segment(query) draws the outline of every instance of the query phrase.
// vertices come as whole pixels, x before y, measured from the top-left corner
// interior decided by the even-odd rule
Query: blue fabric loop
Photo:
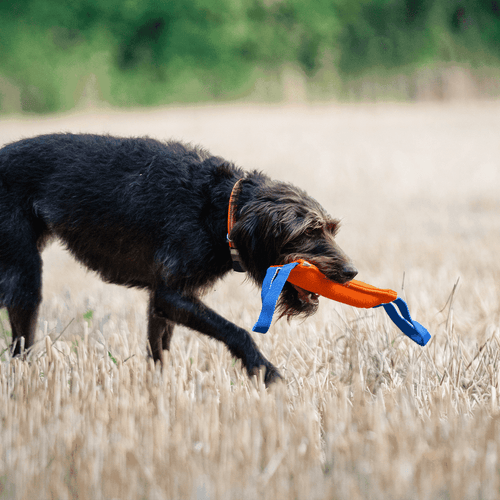
[[[419,323],[411,318],[408,307],[405,301],[399,297],[391,303],[382,304],[374,307],[378,307],[383,306],[388,315],[397,327],[406,335],[415,342],[421,346],[425,346],[431,338],[431,336],[425,327],[424,327]],[[401,315],[398,312],[395,305],[399,308]]]

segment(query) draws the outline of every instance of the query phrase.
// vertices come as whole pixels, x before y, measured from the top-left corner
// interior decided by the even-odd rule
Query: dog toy
[[[389,289],[380,289],[360,281],[354,280],[344,284],[339,284],[330,280],[314,265],[301,259],[281,266],[271,266],[267,271],[262,288],[262,309],[258,320],[252,330],[261,333],[266,333],[270,326],[278,298],[286,281],[307,291],[324,296],[330,299],[360,308],[383,307],[391,319],[400,330],[418,344],[425,347],[431,337],[428,331],[420,324],[411,318],[407,304],[403,299],[397,297],[397,293]]]

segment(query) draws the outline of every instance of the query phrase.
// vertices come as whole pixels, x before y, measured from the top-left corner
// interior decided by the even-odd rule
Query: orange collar
[[[233,263],[233,270],[240,272],[245,272],[245,270],[238,251],[234,243],[230,238],[231,231],[236,221],[237,201],[242,188],[241,183],[243,179],[239,179],[234,185],[231,193],[229,202],[228,211],[228,226],[227,239],[230,249],[231,256]]]

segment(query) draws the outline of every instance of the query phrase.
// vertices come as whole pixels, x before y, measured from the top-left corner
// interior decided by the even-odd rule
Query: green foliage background
[[[500,66],[500,0],[222,0],[183,0],[179,1],[127,0],[1,0],[0,5],[0,75],[19,89],[22,110],[37,112],[49,112],[70,109],[92,74],[97,78],[102,99],[116,106],[134,106],[235,98],[247,94],[261,74],[278,74],[283,65],[289,63],[296,65],[310,78],[326,68],[342,80],[373,72],[384,73],[431,63],[453,61],[473,66]]]

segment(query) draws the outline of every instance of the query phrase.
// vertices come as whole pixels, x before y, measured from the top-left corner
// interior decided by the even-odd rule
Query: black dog
[[[27,349],[33,344],[38,307],[41,301],[41,251],[51,236],[59,237],[78,260],[101,275],[107,282],[150,290],[148,336],[154,360],[162,360],[162,349],[168,349],[175,324],[181,324],[226,343],[233,356],[241,359],[249,374],[262,366],[266,368],[266,384],[279,377],[278,371],[260,352],[249,334],[208,308],[199,298],[201,292],[232,269],[227,225],[229,200],[235,183],[241,179],[232,197],[234,212],[230,239],[240,253],[236,259],[256,283],[261,285],[268,267],[301,258],[313,262],[332,280],[341,283],[351,280],[358,272],[333,240],[340,222],[329,217],[318,203],[296,187],[275,181],[258,172],[248,173],[201,149],[175,142],[162,143],[148,138],[121,138],[91,135],[53,134],[22,140],[0,149],[0,306],[7,308],[12,329],[14,354],[20,354],[21,336]],[[281,315],[310,315],[317,310],[318,297],[287,283],[279,302]]]

